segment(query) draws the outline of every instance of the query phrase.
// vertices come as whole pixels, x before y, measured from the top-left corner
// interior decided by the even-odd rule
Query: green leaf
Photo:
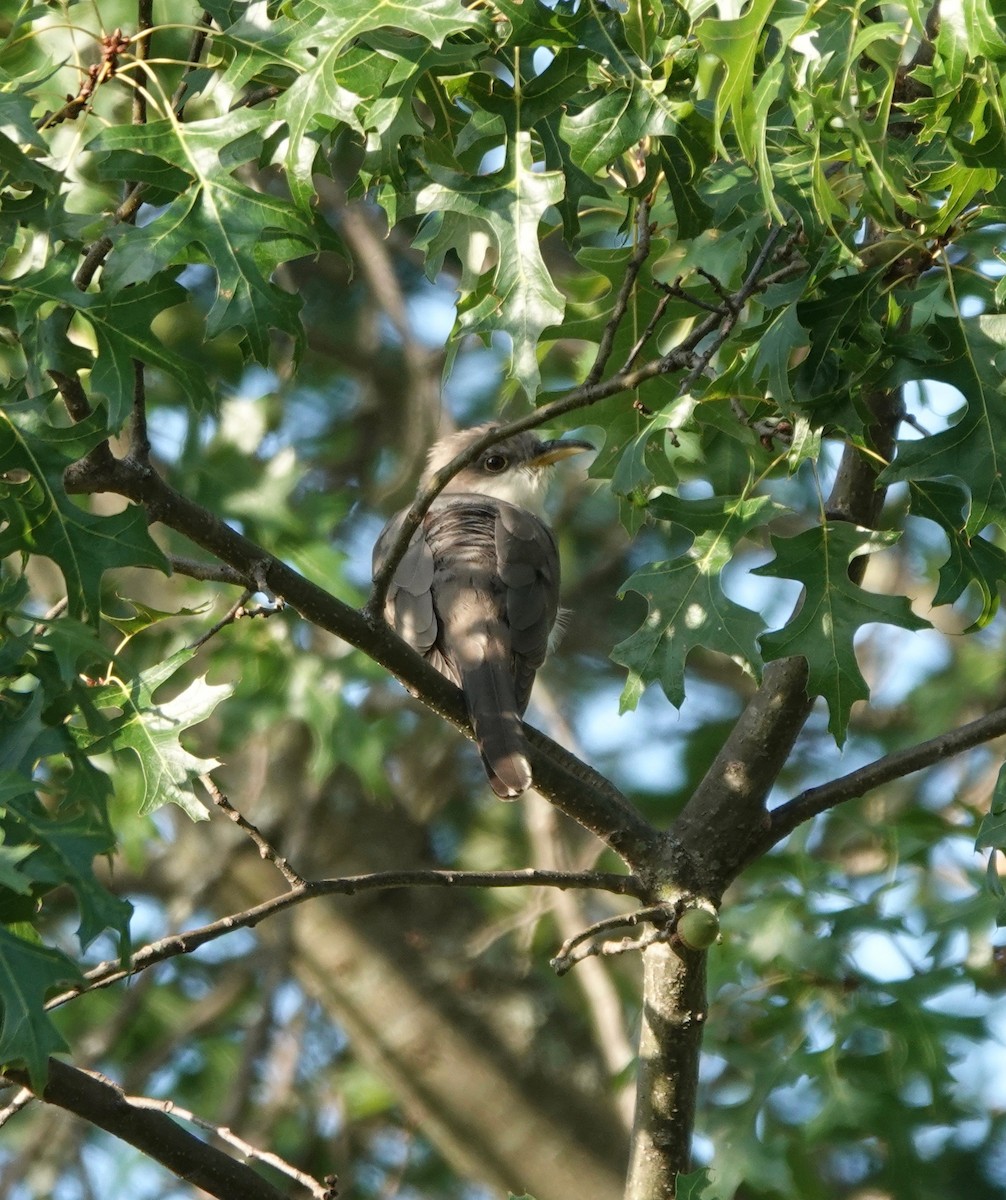
[[[995,616],[999,606],[999,585],[1006,580],[1006,552],[981,534],[968,534],[966,527],[966,516],[969,506],[967,491],[964,485],[950,481],[928,481],[911,483],[912,514],[936,522],[946,535],[950,546],[950,555],[940,568],[938,589],[933,599],[934,606],[952,603],[959,599],[972,583],[976,586],[983,602],[981,612],[968,632],[985,626]]]
[[[876,532],[843,522],[813,527],[791,538],[771,537],[776,559],[754,570],[753,574],[767,577],[794,579],[804,584],[805,593],[798,611],[782,629],[761,635],[760,646],[765,661],[800,655],[806,659],[809,673],[808,694],[825,696],[829,707],[829,727],[839,745],[843,743],[853,702],[867,699],[870,692],[858,667],[853,641],[861,624],[879,622],[913,630],[929,628],[929,622],[914,615],[906,597],[870,593],[851,581],[847,572],[852,558],[884,549],[897,539],[897,534]]]
[[[629,589],[645,596],[650,610],[640,630],[614,647],[611,657],[631,672],[622,698],[622,710],[633,708],[644,686],[658,680],[671,704],[679,707],[685,696],[684,675],[687,656],[697,646],[725,654],[756,675],[761,663],[756,639],[766,625],[758,614],[731,601],[721,589],[722,570],[736,552],[737,542],[755,526],[764,523],[776,508],[768,497],[742,498],[734,497],[695,501],[663,495],[649,505],[655,515],[686,528],[693,538],[690,547],[674,560],[652,564],[632,575],[619,592],[621,597]]]
[[[130,750],[138,757],[143,779],[141,813],[147,813],[166,803],[178,804],[194,821],[207,818],[205,807],[196,797],[192,785],[195,779],[220,765],[217,759],[201,759],[184,749],[179,739],[185,730],[207,719],[216,707],[232,690],[230,685],[208,685],[203,676],[195,679],[170,701],[155,702],[153,696],[193,655],[195,651],[184,649],[129,681],[113,680],[93,690],[95,707],[121,709],[122,715],[113,733],[96,739],[84,731],[74,731],[79,743],[90,755],[103,750]]]
[[[271,282],[275,271],[281,264],[305,255],[332,241],[320,224],[280,196],[256,190],[235,178],[233,171],[257,151],[259,133],[271,114],[243,109],[226,116],[182,124],[167,120],[106,129],[87,146],[93,153],[127,151],[153,156],[186,172],[192,184],[144,226],[121,225],[111,232],[116,244],[105,268],[106,280],[121,290],[167,267],[187,263],[207,263],[216,272],[217,292],[206,322],[211,336],[232,329],[242,329],[257,361],[268,361],[270,329],[278,328],[300,338],[300,300]]]
[[[98,347],[92,370],[93,389],[105,395],[108,401],[108,429],[118,431],[132,408],[135,375],[133,361],[141,361],[175,379],[189,396],[206,402],[212,397],[204,372],[199,371],[186,356],[168,349],[150,330],[159,314],[187,300],[187,292],[165,276],[151,277],[158,264],[148,260],[134,287],[83,293],[73,284],[73,264],[71,256],[57,256],[41,269],[10,282],[0,281],[0,293],[10,292],[23,329],[35,333],[34,342],[26,345],[26,351],[34,354],[40,368],[62,366],[54,361],[47,340],[53,334],[44,321],[37,321],[39,309],[53,301],[81,315],[92,327]],[[59,335],[65,334],[65,321]]]
[[[880,476],[883,483],[952,477],[960,480],[970,491],[971,503],[964,531],[971,538],[991,522],[1006,524],[1006,394],[1000,362],[1006,346],[1006,316],[980,316],[969,319],[936,319],[924,331],[934,356],[916,366],[914,377],[948,382],[960,390],[967,402],[960,419],[949,429],[917,440],[898,442],[895,460]]]
[[[48,994],[58,986],[82,982],[81,972],[68,957],[57,950],[29,942],[0,927],[0,1009],[2,1016],[0,1027],[0,1064],[23,1063],[28,1072],[34,1089],[41,1090],[45,1083],[48,1059],[53,1054],[68,1048],[43,1006]]]
[[[948,81],[954,89],[960,88],[969,59],[986,58],[994,61],[1006,59],[1006,43],[1000,23],[1002,18],[1001,9],[986,0],[941,0],[936,47],[940,54]]]
[[[992,795],[989,813],[983,817],[977,836],[975,844],[976,851],[989,848],[996,850],[1006,850],[1006,763],[999,770]]]
[[[705,1200],[714,1194],[711,1188],[711,1172],[709,1168],[701,1168],[693,1172],[676,1174],[675,1183],[675,1200]]]
[[[82,948],[86,948],[105,929],[115,930],[124,949],[128,942],[132,904],[110,893],[95,877],[92,864],[96,856],[109,853],[113,848],[107,828],[88,811],[66,820],[51,817],[33,795],[23,795],[8,802],[8,831],[30,845],[33,851],[23,864],[22,871],[45,890],[66,885],[73,891],[78,904],[80,920],[77,932]]]
[[[352,42],[366,33],[383,28],[401,30],[440,48],[447,37],[485,27],[487,15],[456,0],[426,0],[419,5],[399,0],[314,0],[315,19],[302,21],[300,34],[291,42],[290,53],[302,67],[300,75],[278,107],[290,128],[286,162],[293,197],[305,209],[314,194],[312,171],[317,147],[304,143],[319,123],[330,123],[333,117],[362,130],[356,110],[356,98],[339,87],[337,76],[340,59]],[[417,71],[416,64],[406,74]]]
[[[723,155],[729,157],[722,135],[723,125],[729,111],[739,132],[744,130],[761,32],[772,9],[774,0],[752,0],[748,10],[739,18],[725,20],[705,18],[698,22],[695,29],[696,36],[705,51],[720,58],[725,68],[725,79],[716,92],[715,103],[714,132],[718,148]]]
[[[105,421],[100,411],[74,426],[61,428],[46,425],[37,406],[25,403],[0,408],[0,474],[26,472],[25,480],[0,482],[0,512],[7,526],[0,531],[0,557],[13,553],[36,554],[51,558],[62,572],[66,585],[69,615],[96,626],[99,614],[101,577],[106,570],[131,565],[167,570],[167,560],[148,535],[146,517],[141,507],[130,505],[118,514],[104,516],[86,511],[68,498],[62,484],[63,470],[99,443],[105,437]]]
[[[648,136],[659,136],[672,133],[676,129],[675,111],[679,109],[690,112],[694,109],[690,102],[671,104],[660,93],[660,89],[649,82],[636,79],[629,86],[604,93],[576,114],[562,117],[559,127],[560,136],[570,145],[573,160],[590,176],[602,170],[627,150]]]
[[[403,206],[418,214],[437,214],[436,220],[428,222],[417,243],[428,247],[433,272],[449,248],[454,248],[470,270],[479,271],[482,263],[473,264],[472,257],[480,236],[488,231],[497,251],[496,263],[458,303],[458,329],[485,336],[502,331],[510,336],[513,349],[508,373],[521,383],[532,399],[541,387],[536,348],[543,329],[562,323],[565,301],[555,286],[542,257],[539,228],[546,210],[561,199],[564,179],[558,171],[535,171],[529,133],[520,131],[508,141],[504,168],[489,176],[472,178],[430,161],[410,184],[411,195],[403,199]]]

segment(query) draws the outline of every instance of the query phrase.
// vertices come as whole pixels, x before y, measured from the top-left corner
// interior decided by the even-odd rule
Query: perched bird
[[[392,577],[384,617],[396,632],[463,692],[478,748],[494,793],[502,799],[515,799],[531,785],[531,772],[521,723],[537,669],[542,665],[559,609],[559,564],[555,538],[539,513],[549,466],[570,455],[593,449],[589,443],[572,439],[541,440],[534,432],[522,432],[494,445],[456,474],[433,502]],[[425,486],[433,475],[493,426],[483,425],[442,438],[432,447],[420,486]],[[403,510],[388,522],[375,545],[373,565],[376,575],[406,514]]]

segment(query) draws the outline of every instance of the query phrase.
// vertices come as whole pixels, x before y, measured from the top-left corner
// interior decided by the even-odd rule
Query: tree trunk
[[[677,1175],[688,1171],[695,1110],[700,1044],[706,1013],[706,953],[690,950],[679,944],[656,943],[644,951],[644,995],[640,1037],[635,1124],[625,1200],[673,1200]]]

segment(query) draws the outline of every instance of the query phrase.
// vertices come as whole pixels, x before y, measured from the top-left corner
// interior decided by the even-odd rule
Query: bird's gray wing
[[[498,572],[496,539],[500,502],[480,495],[459,494],[434,503],[427,516],[427,535],[435,560],[433,599],[440,630],[436,645],[462,687],[478,748],[494,791],[503,799],[512,799],[530,787],[531,773],[515,692],[506,588]]]
[[[430,657],[440,632],[433,599],[435,564],[433,551],[427,539],[425,526],[421,525],[414,535],[391,580],[385,605],[385,619],[398,634],[422,656]],[[383,529],[375,545],[373,555],[373,575],[377,574],[384,562],[389,548],[397,535],[406,515],[405,510],[391,519]],[[433,663],[444,673],[450,675],[438,661]]]
[[[505,589],[507,619],[510,629],[516,702],[521,715],[527,706],[535,673],[544,661],[548,647],[549,635],[556,620],[560,584],[558,551],[551,531],[541,520],[526,510],[501,502],[494,530],[499,574]]]

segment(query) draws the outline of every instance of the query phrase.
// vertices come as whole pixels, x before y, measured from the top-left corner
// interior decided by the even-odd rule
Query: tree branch
[[[761,685],[751,698],[713,763],[667,835],[667,877],[677,885],[717,903],[725,887],[752,858],[751,846],[763,846],[771,824],[764,804],[812,708],[813,699],[806,694],[807,666],[805,658],[797,657],[769,662],[764,671]],[[884,489],[877,488],[878,460],[889,460],[901,410],[898,392],[878,392],[864,398],[874,420],[866,433],[875,455],[847,443],[826,508],[834,519],[849,520],[865,526],[874,525],[884,499]],[[866,566],[865,555],[850,563],[849,576],[858,583]],[[712,846],[709,839],[710,828],[724,832]]]
[[[1006,708],[1000,708],[967,724],[907,748],[892,753],[825,784],[806,790],[771,812],[769,826],[760,842],[752,845],[751,860],[763,853],[802,823],[848,800],[856,798],[875,788],[936,764],[991,740],[1006,733]]]
[[[291,888],[306,886],[307,880],[291,867],[288,861],[268,840],[255,825],[246,819],[241,812],[232,805],[229,800],[217,786],[209,774],[199,776],[200,781],[210,796],[215,806],[240,828],[250,838],[262,859],[273,863]]]
[[[515,434],[543,426],[553,419],[592,405],[615,394],[633,390],[648,380],[681,369],[690,368],[694,375],[697,347],[716,329],[719,333],[703,352],[703,363],[707,363],[728,337],[737,316],[731,308],[711,312],[672,351],[637,368],[632,367],[640,348],[635,348],[624,366],[605,381],[592,379],[598,362],[584,383],[556,400],[542,405],[527,415],[497,426],[475,441],[432,477],[426,488],[422,489],[409,509],[374,581],[365,610],[366,619],[374,626],[383,621],[383,609],[391,579],[430,506],[450,480],[489,447]],[[600,357],[606,340],[612,340],[625,312],[628,295],[646,256],[640,254],[640,246],[648,247],[648,223],[646,239],[641,235],[611,316],[606,324],[598,357],[602,368],[610,354],[610,348]],[[782,230],[776,226],[770,232],[752,267],[730,300],[738,310],[760,287],[759,277]],[[640,217],[645,214],[641,204]]]
[[[171,487],[156,472],[129,459],[113,459],[106,442],[66,470],[63,481],[69,493],[115,492],[145,507],[150,520],[163,522],[223,561],[243,577],[255,580],[255,587],[281,598],[303,617],[368,654],[376,662],[389,670],[436,712],[470,738],[471,731],[460,690],[428,664],[381,620],[375,623],[307,579]],[[608,780],[536,730],[526,726],[537,790],[603,840],[631,866],[645,860],[658,845],[658,833]]]
[[[635,876],[591,871],[571,872],[526,868],[511,871],[489,872],[437,870],[430,869],[379,872],[306,882],[293,887],[287,892],[240,912],[228,915],[206,925],[159,939],[136,951],[127,968],[118,960],[106,961],[86,972],[83,984],[52,997],[46,1004],[47,1009],[56,1008],[84,993],[104,988],[174,957],[189,953],[237,929],[254,927],[264,920],[289,908],[321,896],[332,895],[352,896],[366,891],[399,889],[409,887],[481,888],[546,887],[592,889],[639,897],[642,893],[639,881]]]
[[[169,1100],[161,1100],[147,1097],[127,1096],[124,1100],[135,1109],[158,1112],[175,1116],[210,1133],[236,1149],[247,1158],[261,1162],[288,1176],[311,1193],[315,1200],[336,1200],[338,1193],[337,1182],[334,1176],[326,1177],[326,1181],[319,1181],[296,1168],[274,1153],[262,1150],[233,1133],[231,1129],[211,1122]]]
[[[168,562],[174,572],[201,581],[215,582],[247,588],[250,584],[254,587],[254,582],[225,563],[215,562],[204,562],[184,556],[167,555]]]
[[[706,954],[675,943],[653,940],[644,953],[644,1002],[641,1022],[636,1112],[625,1200],[651,1200],[655,1197],[674,1197],[677,1173],[688,1171],[698,1083],[699,1050],[707,1013],[706,992]]]
[[[120,1087],[98,1074],[81,1070],[56,1059],[50,1059],[47,1084],[37,1095],[46,1102],[69,1111],[132,1145],[181,1179],[221,1200],[288,1200],[285,1196],[254,1170],[183,1129],[165,1113],[131,1104]],[[7,1068],[4,1075],[11,1082],[30,1089],[27,1072]]]
[[[585,380],[587,387],[600,380],[611,354],[616,334],[628,308],[628,302],[641,269],[649,255],[651,246],[651,230],[650,223],[651,197],[644,197],[639,203],[636,218],[636,245],[627,265],[612,313],[604,327],[594,362]],[[630,356],[629,363],[634,360]]]

